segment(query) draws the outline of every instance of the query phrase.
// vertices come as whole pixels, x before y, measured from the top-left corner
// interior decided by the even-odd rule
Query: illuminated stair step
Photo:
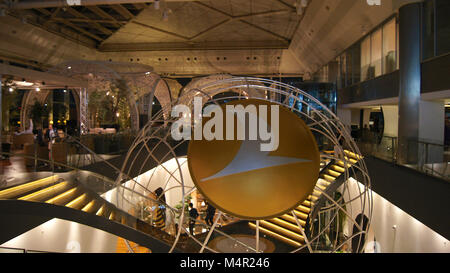
[[[23,184],[16,186],[0,191],[0,199],[10,199],[15,198],[21,195],[29,193],[31,191],[39,189],[42,187],[50,185],[58,181],[59,177],[57,175],[53,175],[53,176],[48,177],[34,181]]]
[[[302,205],[299,206],[295,209],[298,210],[306,214],[309,214],[310,212],[310,208],[306,206]]]
[[[302,206],[306,208],[310,208],[311,206],[311,201],[307,200],[305,200],[300,207],[302,207]],[[311,196],[312,195],[308,196],[308,199],[312,198],[311,197]]]
[[[344,150],[344,153],[348,154],[346,155],[356,160],[359,160],[363,158],[363,157],[347,150]]]
[[[108,218],[110,220],[115,220],[115,216],[116,214],[114,210],[111,210],[111,212]]]
[[[318,198],[319,195],[320,197],[320,192],[318,196],[310,195],[308,199],[310,200],[308,200],[310,203],[311,204],[311,202],[315,202]],[[309,206],[311,207],[311,205]]]
[[[101,206],[100,207],[96,213],[97,216],[103,216],[103,215],[106,211],[106,205],[104,204]]]
[[[273,232],[278,234],[289,238],[298,242],[303,242],[304,240],[303,236],[302,236],[297,233],[287,229],[275,224],[265,220],[261,220],[259,225]]]
[[[113,208],[107,205],[106,205],[103,212],[102,216],[108,219],[109,219],[110,215],[112,214]]]
[[[319,184],[319,183],[317,184],[316,185],[317,188],[322,190],[323,192],[327,187]]]
[[[295,219],[292,215],[286,214],[279,217],[295,225],[297,225],[297,223]],[[296,215],[298,220],[300,224],[300,225],[304,227],[306,223],[307,222],[301,219]]]
[[[343,167],[333,164],[330,168],[333,170],[342,174],[345,173],[345,169]]]
[[[62,205],[66,203],[68,201],[73,199],[75,195],[78,191],[78,187],[75,187],[62,193],[46,201],[46,203],[58,205]]]
[[[295,219],[292,215],[286,214],[283,215],[279,217],[295,225],[297,225],[297,223]],[[298,215],[297,218],[301,226],[302,224],[303,228],[306,224],[306,221],[303,220],[298,218]]]
[[[308,215],[309,214],[306,214],[297,210],[294,210],[295,215],[300,219],[305,220],[307,219]],[[289,213],[288,215],[290,215]]]
[[[302,245],[302,244],[298,242],[286,237],[271,231],[267,229],[260,226],[259,229],[260,232],[274,238],[292,246],[297,247],[301,247]],[[256,229],[256,225],[253,223],[249,222],[249,226],[253,229]]]
[[[327,170],[327,174],[333,176],[335,178],[339,177],[341,174],[342,173],[329,169]]]
[[[325,174],[322,174],[321,177],[330,182],[334,182],[335,181],[335,177]]]
[[[340,160],[339,160],[335,163],[338,163],[336,164],[343,168],[345,168],[345,166],[344,161]],[[352,165],[347,162],[347,168],[350,168]]]
[[[276,225],[280,226],[289,230],[296,233],[301,236],[301,231],[297,224],[295,223],[296,224],[283,220],[285,219],[278,218],[274,218],[269,220],[268,221]]]
[[[353,164],[357,163],[357,160],[350,158],[346,156],[344,158],[348,161],[346,162],[351,162],[349,163]]]
[[[87,199],[88,197],[86,193],[84,193],[82,194],[65,205],[65,206],[70,208],[79,209],[85,205],[88,201]]]
[[[328,187],[332,182],[326,181],[328,180],[320,179],[319,179],[317,183],[317,185],[324,186],[324,187]]]
[[[88,213],[96,212],[98,207],[99,207],[99,202],[95,200],[93,200],[91,201],[82,208],[81,210]]]
[[[67,190],[71,185],[71,183],[64,181],[52,186],[43,189],[24,196],[19,198],[18,199],[18,200],[31,201],[41,201],[48,200],[48,198],[54,197],[62,192]]]

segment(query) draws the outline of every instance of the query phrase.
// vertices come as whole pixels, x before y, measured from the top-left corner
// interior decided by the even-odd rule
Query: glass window
[[[372,34],[371,39],[372,40],[371,45],[371,63],[370,72],[369,72],[372,77],[371,78],[380,76],[382,73],[382,33],[381,29],[379,29]]]
[[[395,18],[383,26],[383,64],[384,67],[383,72],[384,74],[393,72],[396,68],[396,25]]]
[[[353,84],[357,83],[361,81],[361,48],[359,44],[357,44],[351,49],[352,55],[352,78],[353,78],[352,82]]]
[[[346,86],[349,86],[353,84],[352,79],[352,52],[353,51],[349,50],[345,53],[346,59]]]
[[[450,0],[436,0],[435,5],[436,3],[436,55],[438,56],[450,52]]]
[[[361,46],[361,80],[364,81],[370,79],[368,71],[370,66],[371,60],[371,43],[370,36],[368,36],[362,41]]]

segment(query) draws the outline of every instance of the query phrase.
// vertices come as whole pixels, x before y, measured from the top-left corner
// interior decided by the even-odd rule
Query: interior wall
[[[115,253],[116,251],[118,237],[112,234],[84,225],[69,221],[54,218],[11,240],[1,245],[3,247],[20,248],[28,250],[63,253]]]
[[[420,101],[419,120],[419,139],[439,144],[444,144],[445,117],[445,105],[444,101],[425,101]]]
[[[445,129],[445,105],[444,101],[428,101],[420,100],[419,121],[419,141],[423,141],[429,143],[436,144],[438,145],[424,144],[419,144],[419,163],[439,163],[444,162],[444,147],[439,145],[444,145]]]
[[[376,239],[376,244],[377,252],[386,253],[448,253],[450,250],[449,245],[449,241],[402,210],[372,190],[373,200],[373,207],[371,223],[368,234],[365,247],[365,252],[374,252],[374,242]],[[348,182],[349,190],[352,196],[358,193],[362,186],[359,182],[351,177]],[[356,200],[348,206],[354,220],[360,211],[360,202]]]
[[[398,106],[396,105],[384,105],[383,107],[382,105],[382,110],[384,118],[384,136],[397,137],[398,135]]]
[[[349,130],[352,124],[352,110],[348,109],[340,108],[338,106],[337,111],[337,115],[341,121],[342,122],[343,122],[345,126],[346,126]]]
[[[359,126],[360,124],[360,110],[358,109],[351,109],[351,125],[355,125]]]

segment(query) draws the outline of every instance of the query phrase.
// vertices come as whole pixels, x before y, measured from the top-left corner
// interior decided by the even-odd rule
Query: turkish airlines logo
[[[318,149],[315,139],[308,127],[299,117],[287,108],[261,100],[251,99],[230,102],[224,105],[218,106],[223,114],[203,116],[202,127],[197,124],[193,127],[211,129],[209,125],[232,124],[221,129],[213,126],[211,132],[217,137],[209,139],[204,138],[191,139],[188,150],[188,164],[191,176],[198,190],[215,206],[225,212],[244,219],[269,219],[283,214],[293,209],[303,202],[312,191],[318,178],[320,161]],[[236,114],[236,109],[257,109],[253,111],[246,111],[245,115]]]

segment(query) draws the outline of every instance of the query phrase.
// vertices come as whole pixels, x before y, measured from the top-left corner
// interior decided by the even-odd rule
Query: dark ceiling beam
[[[145,9],[147,6],[147,4],[143,3],[135,3],[131,4],[137,9],[139,10],[141,9]]]
[[[279,3],[285,7],[289,8],[290,9],[295,12],[296,12],[296,7],[285,2],[281,0],[274,0],[274,1]]]
[[[73,29],[84,34],[86,36],[88,36],[100,42],[104,40],[104,39],[82,28],[77,26],[69,21],[65,19],[59,18],[54,18],[54,20],[56,20]]]
[[[115,22],[117,27],[121,27],[121,22],[128,22],[126,21],[120,21],[106,12],[101,8],[97,6],[89,6],[85,7],[87,8],[98,16],[104,19],[108,19],[114,22]]]
[[[155,43],[137,43],[133,44],[121,43],[106,43],[100,46],[98,50],[102,52],[122,52],[145,51],[181,51],[204,50],[235,50],[268,49],[288,49],[289,43],[284,41],[276,40],[270,41],[258,41],[228,42],[224,41],[220,42],[193,42],[189,41],[183,42]]]
[[[113,32],[100,24],[94,21],[90,20],[92,18],[90,18],[74,9],[71,7],[67,7],[66,10],[74,16],[78,18],[80,18],[87,19],[89,24],[93,25],[96,28],[108,36],[113,34]]]
[[[127,20],[130,20],[134,18],[135,16],[126,8],[121,5],[111,5],[110,7],[114,9],[117,12],[123,17]]]
[[[51,22],[52,24],[53,19],[54,19],[61,9],[60,8],[56,8],[53,12],[50,13],[50,17],[43,23],[43,27],[46,28]],[[43,9],[41,10],[45,10],[45,11],[47,10]]]
[[[233,20],[229,18],[222,21],[204,30],[189,38],[189,40],[192,40],[197,39],[202,36],[203,36],[208,33],[217,28],[223,26],[223,25],[228,23],[232,21]]]
[[[187,41],[189,40],[189,37],[186,37],[182,35],[175,33],[164,30],[153,26],[136,21],[132,20],[131,23],[142,26],[143,27],[149,28],[156,31],[169,35],[175,37],[180,38]]]
[[[92,22],[100,23],[109,24],[116,26],[117,25],[121,26],[127,23],[128,23],[128,21],[122,20],[119,21],[115,20],[114,21],[105,19],[92,19],[74,18],[60,18],[56,17],[55,20],[62,19],[67,20],[73,22],[89,23]]]

